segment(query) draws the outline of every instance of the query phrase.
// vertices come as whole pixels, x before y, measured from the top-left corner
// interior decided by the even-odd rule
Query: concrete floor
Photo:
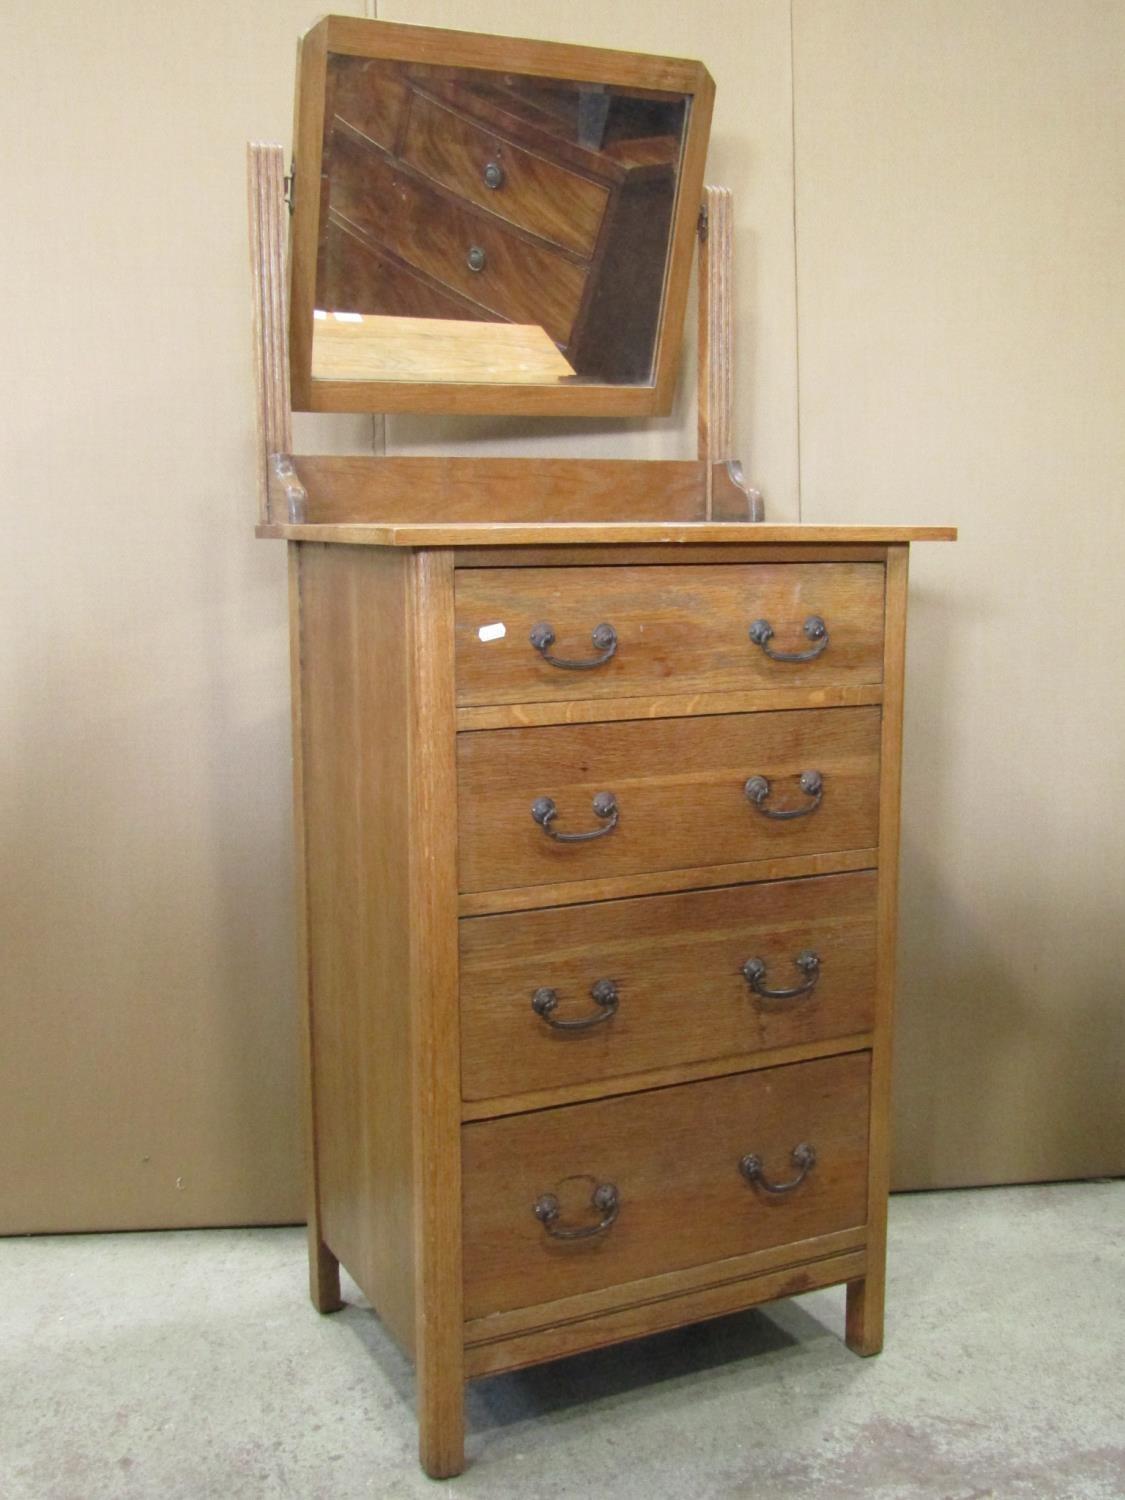
[[[1123,1497],[1125,1488],[1125,1181],[901,1196],[892,1200],[888,1344],[880,1358],[860,1361],[841,1345],[843,1293],[835,1290],[472,1386],[469,1401],[469,1469],[443,1489],[457,1496],[637,1500],[816,1496],[831,1500]],[[5,1500],[98,1500],[102,1497],[297,1497],[301,1500],[401,1499],[440,1493],[416,1468],[412,1372],[358,1297],[339,1315],[321,1319],[306,1301],[303,1231],[266,1229],[0,1240],[0,1495]]]

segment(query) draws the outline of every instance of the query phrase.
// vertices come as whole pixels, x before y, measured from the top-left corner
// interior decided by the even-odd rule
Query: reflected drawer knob
[[[479,273],[486,267],[486,255],[484,249],[478,246],[471,246],[468,252],[466,262],[470,271]]]
[[[503,169],[497,161],[489,161],[483,169],[483,179],[486,186],[494,191],[504,185],[505,177]]]

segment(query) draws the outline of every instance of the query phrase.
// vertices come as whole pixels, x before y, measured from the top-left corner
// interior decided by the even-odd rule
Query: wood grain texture
[[[465,1312],[470,1319],[861,1225],[866,1206],[867,1054],[854,1054],[463,1126]],[[531,1210],[542,1193],[555,1193],[565,1225],[590,1223],[592,1187],[603,1181],[617,1185],[620,1213],[608,1232],[591,1239],[564,1242],[550,1236]],[[746,1182],[737,1166],[744,1153],[757,1152],[775,1182],[793,1177],[792,1149],[802,1141],[813,1144],[818,1160],[799,1189],[775,1197]]]
[[[707,185],[703,197],[706,231],[700,250],[698,325],[698,456],[710,466],[735,457],[732,446],[733,410],[733,206],[729,188]]]
[[[461,894],[458,904],[460,916],[485,915],[695,889],[707,889],[753,881],[785,879],[873,868],[878,860],[876,848],[863,848],[818,854],[788,856],[660,871],[647,871],[635,876],[615,876],[563,882],[541,886],[508,888]]]
[[[288,546],[288,572],[290,647],[291,719],[293,770],[294,892],[298,999],[302,1062],[302,1103],[305,1155],[309,1289],[313,1305],[324,1314],[342,1307],[338,1259],[324,1242],[320,1189],[321,1155],[316,1116],[314,1023],[309,955],[309,897],[305,819],[301,633],[300,548],[291,542]]]
[[[857,708],[488,731],[458,735],[458,762],[461,889],[466,892],[554,883],[790,855],[869,847],[876,839],[878,804],[879,709]],[[529,812],[537,798],[550,797],[558,804],[558,832],[583,832],[603,826],[592,811],[592,800],[605,790],[617,796],[619,823],[605,836],[586,843],[563,843],[548,837]],[[771,781],[771,805],[786,809],[809,804],[796,779],[809,768],[824,776],[823,801],[813,813],[786,822],[768,818],[747,800],[743,783],[757,774]]]
[[[323,147],[326,97],[327,27],[323,22],[310,29],[300,40],[296,68],[293,138],[293,157],[298,173],[289,230],[289,346],[292,405],[295,410],[310,410],[314,385],[311,376],[316,282],[319,244],[320,180],[319,165]]]
[[[729,541],[725,543],[647,544],[614,544],[608,547],[595,544],[530,546],[506,545],[498,548],[467,546],[456,549],[455,568],[564,567],[609,565],[622,566],[700,565],[714,563],[885,562],[886,547],[843,544],[757,544]]]
[[[906,546],[890,550],[887,566],[885,644],[885,695],[882,713],[877,916],[876,1033],[872,1062],[869,1180],[869,1262],[865,1276],[848,1287],[846,1337],[849,1347],[862,1356],[879,1352],[883,1345],[886,1268],[887,1205],[890,1181],[891,1079],[896,971],[898,878],[901,801],[902,736],[909,552]]]
[[[294,370],[294,404],[300,410],[555,413],[597,416],[666,413],[672,401],[713,93],[713,82],[700,63],[329,16],[306,34],[302,46],[294,138],[305,192],[298,191],[292,238],[291,351]],[[691,95],[661,307],[661,321],[650,381],[617,384],[509,385],[473,382],[347,381],[310,379],[321,195],[314,188],[321,175],[328,54],[407,60],[427,66],[455,66],[550,78],[585,79],[623,89],[661,90]],[[554,315],[525,317],[512,305],[496,306],[496,298],[511,299],[532,279],[569,307],[573,290],[566,277],[573,271],[552,262],[548,274],[521,272],[512,258],[505,271],[504,220],[488,213],[497,230],[479,222],[470,241],[486,248],[492,286],[484,303],[502,316],[544,323],[555,337],[566,337]],[[444,186],[447,202],[424,210],[424,233],[412,241],[424,251],[442,238],[442,222],[449,242],[460,240],[459,210]],[[459,287],[457,275],[464,262],[464,250],[458,259],[442,253],[431,273]],[[417,196],[430,178],[407,182],[411,168],[398,164],[394,193]],[[578,319],[596,334],[604,322],[593,302]],[[510,220],[511,229],[525,236],[521,256],[542,256],[518,220]],[[333,131],[333,182],[337,155],[345,133]],[[373,215],[381,229],[391,224],[391,216],[381,211]],[[591,265],[596,273],[605,235],[601,235]],[[479,282],[462,290],[476,300],[482,296]],[[638,161],[638,182],[647,166]]]
[[[411,689],[408,707],[409,779],[382,785],[380,796],[406,804],[410,922],[395,940],[409,945],[410,981],[397,1003],[410,1008],[413,1148],[416,1180],[415,1203],[416,1359],[421,1464],[432,1478],[448,1477],[461,1471],[464,1459],[461,1221],[460,1096],[458,1021],[456,831],[450,811],[456,796],[452,659],[453,608],[452,559],[448,552],[417,553],[410,562],[406,625],[411,657]],[[372,740],[384,734],[384,725],[373,721],[366,727]],[[362,642],[363,650],[377,651],[375,642]],[[403,1056],[394,1059],[401,1072]]]
[[[865,1249],[865,1229],[861,1226],[776,1245],[702,1265],[686,1267],[625,1283],[469,1320],[465,1326],[466,1347],[508,1339],[515,1335],[546,1330],[631,1306],[638,1306],[672,1297]]]
[[[701,66],[694,85],[688,92],[692,95],[687,133],[678,177],[672,236],[665,287],[665,300],[654,363],[655,413],[665,413],[670,410],[675,390],[683,321],[693,253],[696,245],[699,207],[702,200],[704,172],[714,100],[714,82]]]
[[[817,545],[827,544],[892,545],[914,541],[956,541],[956,527],[909,527],[716,522],[605,522],[571,521],[533,524],[518,522],[387,523],[314,525],[276,525],[256,528],[259,536],[291,540],[333,542],[357,545],[421,547],[524,547],[592,545],[780,544]]]
[[[602,1080],[609,1084],[621,1075],[699,1060],[720,1058],[866,1031],[874,1017],[876,873],[868,872],[462,920],[460,926],[462,1093],[468,1101]],[[599,1013],[589,989],[603,978],[613,981],[620,997],[615,1015],[587,1030],[556,1031],[531,1008],[531,997],[542,986],[558,992],[556,1018],[573,1020]],[[751,991],[740,969],[751,956],[766,962],[768,987],[790,987],[803,981],[793,959],[804,950],[815,950],[821,961],[818,983],[808,995],[787,1002],[766,1000]]]
[[[706,71],[698,61],[626,51],[432,27],[415,26],[335,15],[318,22],[310,33],[324,31],[328,50],[346,55],[373,56],[440,66],[453,66],[594,82],[674,92],[694,93]]]
[[[412,697],[411,668],[406,646],[408,557],[392,553],[304,547],[299,551],[303,810],[308,920],[308,983],[320,1234],[362,1288],[390,1330],[409,1351],[415,1349],[415,1179],[410,1072],[402,1063],[411,1054],[409,849],[410,803],[389,790],[410,783],[409,707]]]
[[[358,321],[341,322],[332,316],[315,320],[313,347],[313,374],[316,379],[371,380],[376,378],[470,380],[502,383],[555,381],[572,377],[574,371],[542,328],[527,324],[485,321],[472,322],[444,316],[365,316]]]
[[[609,195],[606,187],[518,145],[418,92],[413,100],[403,148],[404,159],[433,180],[519,227],[584,256],[591,254]],[[495,189],[484,181],[483,167],[492,160],[502,165],[503,179]]]
[[[306,494],[306,521],[318,525],[344,522],[532,524],[547,516],[598,523],[646,520],[657,514],[679,521],[698,520],[703,514],[705,477],[701,466],[694,461],[574,460],[561,459],[328,456],[298,456],[292,460]]]
[[[640,718],[662,718],[814,708],[857,706],[882,702],[882,686],[859,685],[695,694],[656,697],[646,696],[512,704],[457,709],[457,724],[460,731],[566,723],[587,723]]]
[[[457,570],[457,697],[459,705],[487,705],[629,696],[670,690],[687,694],[729,692],[827,683],[872,684],[880,682],[882,667],[883,567],[877,563],[625,567]],[[617,634],[616,654],[593,670],[572,671],[556,668],[530,644],[530,632],[539,622],[549,623],[557,637],[549,652],[561,658],[588,659],[598,654],[590,635],[601,622],[611,623]],[[824,619],[830,644],[816,659],[804,662],[775,661],[748,638],[751,622],[765,617],[776,632],[770,645],[775,651],[804,652],[812,645],[802,626],[813,615]]]
[[[338,126],[333,137],[331,176],[332,209],[359,235],[388,250],[407,263],[504,320],[541,325],[552,338],[565,346],[570,341],[587,277],[587,267],[552,247],[520,236],[498,219],[461,203],[433,187],[425,178]],[[467,263],[468,249],[475,245],[484,251],[484,265],[474,272]],[[361,306],[350,311],[373,312],[380,309]]]
[[[735,1281],[728,1281],[622,1308],[504,1340],[473,1346],[466,1353],[466,1372],[472,1378],[508,1371],[610,1344],[717,1317],[765,1303],[845,1282],[862,1275],[866,1262],[865,1252],[855,1251]]]
[[[596,1078],[567,1085],[464,1102],[461,1111],[463,1121],[481,1120],[551,1108],[602,1097],[608,1092],[615,1094],[635,1093],[748,1071],[762,1067],[801,1062],[832,1055],[871,1050],[872,1032],[866,1031],[815,1042],[776,1047],[693,1063],[684,1063],[615,1077],[611,1084]]]
[[[247,145],[247,169],[254,360],[255,360],[259,518],[262,523],[290,519],[286,509],[275,514],[270,502],[270,455],[288,452],[292,449],[289,372],[285,296],[285,244],[284,157],[280,145],[256,142]]]

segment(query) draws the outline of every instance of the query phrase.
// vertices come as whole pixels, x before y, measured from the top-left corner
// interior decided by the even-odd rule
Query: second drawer
[[[867,1031],[874,1017],[876,872],[862,872],[466,919],[460,922],[462,1092],[468,1101],[495,1098]]]
[[[460,889],[472,892],[874,847],[877,841],[881,709],[873,706],[464,732],[458,736]]]

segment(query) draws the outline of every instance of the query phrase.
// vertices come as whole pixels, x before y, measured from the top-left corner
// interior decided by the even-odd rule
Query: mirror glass
[[[328,15],[303,36],[298,67],[289,253],[289,340],[293,406],[298,411],[412,411],[616,417],[670,412],[699,213],[714,86],[704,64],[684,59]]]
[[[328,54],[312,353],[313,379],[522,384],[645,384],[651,382],[688,104],[686,94],[332,53]]]

